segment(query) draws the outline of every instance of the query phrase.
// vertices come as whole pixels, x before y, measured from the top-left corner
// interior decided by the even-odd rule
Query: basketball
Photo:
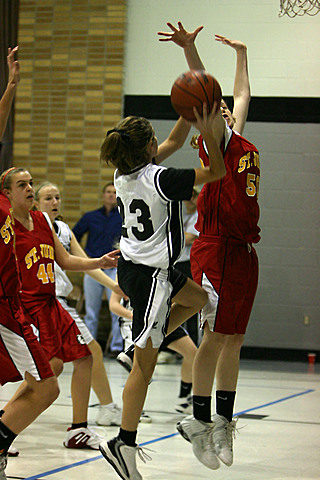
[[[192,110],[195,106],[202,117],[203,109],[203,103],[206,103],[208,114],[212,109],[214,101],[218,101],[220,105],[222,95],[221,88],[217,80],[209,73],[203,70],[192,70],[184,73],[177,78],[172,87],[171,92],[171,103],[176,112],[185,119],[191,122],[197,121]]]

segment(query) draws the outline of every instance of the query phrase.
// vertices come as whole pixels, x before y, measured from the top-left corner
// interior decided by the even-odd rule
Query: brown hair
[[[110,182],[108,183],[103,186],[102,193],[104,194],[106,189],[108,188],[106,187],[113,186],[114,188],[114,183],[112,182]]]
[[[11,167],[3,172],[0,177],[0,182],[1,190],[2,192],[5,188],[6,189],[10,190],[11,188],[13,175],[14,175],[21,172],[26,172],[27,170],[23,168],[19,167]]]
[[[100,154],[100,159],[104,161],[109,165],[110,163],[119,169],[120,174],[128,174],[137,166],[149,163],[149,153],[147,147],[154,135],[154,131],[152,125],[146,118],[131,116],[120,121],[114,129],[108,131],[105,139],[101,147]]]

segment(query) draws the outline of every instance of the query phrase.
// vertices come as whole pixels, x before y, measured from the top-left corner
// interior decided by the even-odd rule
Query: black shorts
[[[162,351],[168,349],[166,348],[170,348],[170,344],[175,341],[188,335],[187,331],[181,326],[177,328],[168,335],[166,336],[161,345],[159,351]]]
[[[159,348],[166,334],[167,326],[171,305],[171,299],[180,291],[187,281],[187,277],[172,266],[167,270],[159,269],[127,261],[120,257],[118,263],[118,279],[119,285],[123,292],[129,297],[131,306],[133,311],[132,340],[141,348],[145,348],[148,338],[151,337],[154,348]]]

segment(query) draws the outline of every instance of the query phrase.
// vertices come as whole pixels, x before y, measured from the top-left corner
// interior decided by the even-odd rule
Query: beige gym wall
[[[122,117],[122,88],[126,15],[126,0],[21,0],[19,22],[19,58],[21,65],[21,80],[16,99],[16,104],[13,165],[28,168],[33,176],[35,185],[46,180],[56,183],[62,191],[64,219],[72,226],[85,211],[96,208],[100,205],[102,186],[113,177],[113,170],[99,163],[99,149],[105,132]]]

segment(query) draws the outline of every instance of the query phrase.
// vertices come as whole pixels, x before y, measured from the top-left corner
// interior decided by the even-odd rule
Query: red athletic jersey
[[[14,246],[15,239],[12,216],[10,211],[11,207],[10,203],[6,196],[0,191],[0,230],[1,236],[0,245],[1,243],[0,252],[0,297],[11,296],[16,296],[20,289],[20,283],[18,271],[18,266],[16,260]]]
[[[33,220],[34,226],[32,231],[27,230],[20,222],[15,219],[16,249],[17,258],[21,275],[22,285],[21,297],[22,301],[29,298],[41,295],[55,295],[54,260],[54,241],[51,229],[43,213],[38,211],[30,211]]]
[[[226,176],[219,181],[205,184],[198,198],[197,206],[198,210],[198,220],[195,226],[200,233],[230,238],[250,243],[257,243],[260,239],[258,223],[259,215],[258,197],[260,176],[259,159],[259,153],[255,146],[237,133],[226,127],[225,136],[225,145],[223,154],[226,170]],[[204,166],[210,165],[206,146],[201,135],[198,140],[199,146],[199,156]]]

